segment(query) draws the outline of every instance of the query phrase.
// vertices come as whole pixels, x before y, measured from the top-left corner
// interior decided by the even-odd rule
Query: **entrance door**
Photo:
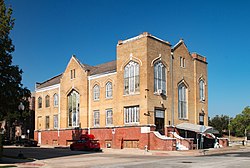
[[[165,116],[164,112],[166,111],[157,109],[156,111],[155,109],[155,118],[156,132],[157,130],[160,134],[164,135],[165,133],[164,127],[165,123],[165,119],[164,115]]]

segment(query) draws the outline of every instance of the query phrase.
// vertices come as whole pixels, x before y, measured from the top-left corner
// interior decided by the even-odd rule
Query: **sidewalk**
[[[144,156],[148,155],[155,156],[164,156],[168,157],[177,156],[200,156],[216,154],[227,153],[238,151],[250,151],[250,147],[236,146],[232,146],[234,147],[229,147],[216,149],[210,148],[212,149],[198,150],[177,151],[161,151],[151,150],[147,151],[139,149],[128,148],[122,149],[118,149],[104,148],[103,150],[103,154],[107,154],[132,155],[140,155]],[[38,167],[42,167],[46,165],[46,160],[33,160],[29,158],[22,159],[20,158],[8,156],[5,156],[0,159],[0,168],[5,166],[6,167],[34,167],[34,168]],[[59,148],[67,150],[70,150],[66,147],[62,146],[63,147],[57,147],[55,148]],[[41,148],[49,148],[46,146],[41,146]]]
[[[194,150],[176,151],[165,151],[151,150],[147,151],[139,149],[128,148],[124,149],[117,149],[105,148],[103,149],[103,153],[108,154],[121,154],[140,155],[145,155],[164,156],[196,156],[209,155],[216,154],[233,152],[236,150],[250,150],[250,147],[233,146],[233,147],[220,148],[216,149],[212,148],[208,149]]]

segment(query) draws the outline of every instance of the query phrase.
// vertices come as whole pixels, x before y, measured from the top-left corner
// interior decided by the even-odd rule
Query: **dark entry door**
[[[157,131],[163,135],[165,134],[164,126],[165,124],[165,117],[164,119],[165,114],[164,112],[166,111],[162,110],[156,109],[155,112],[155,119],[156,131]]]

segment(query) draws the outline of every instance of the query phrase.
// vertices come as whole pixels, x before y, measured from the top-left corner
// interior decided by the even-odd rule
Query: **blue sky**
[[[160,38],[170,42],[173,45],[183,38],[190,52],[196,52],[207,57],[208,62],[209,116],[212,116],[223,114],[228,115],[233,117],[242,111],[246,106],[250,105],[250,90],[248,86],[250,82],[250,63],[250,49],[249,45],[250,33],[250,1],[244,0],[239,1],[217,0],[175,0],[101,0],[20,0],[5,0],[7,5],[11,5],[14,11],[13,16],[16,20],[11,36],[16,49],[13,55],[13,63],[20,66],[24,70],[23,79],[23,85],[34,91],[35,82],[41,82],[50,78],[63,72],[72,54],[76,55],[82,63],[94,65],[114,60],[116,59],[116,45],[119,39],[123,40],[140,34],[146,31]]]

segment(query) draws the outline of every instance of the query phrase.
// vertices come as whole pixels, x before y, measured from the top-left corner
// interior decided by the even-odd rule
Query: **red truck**
[[[100,144],[97,139],[96,141],[94,138],[95,138],[94,135],[90,134],[85,134],[81,135],[81,136],[79,140],[77,140],[70,145],[70,149],[73,150],[78,150],[95,151],[101,151],[100,146]]]

